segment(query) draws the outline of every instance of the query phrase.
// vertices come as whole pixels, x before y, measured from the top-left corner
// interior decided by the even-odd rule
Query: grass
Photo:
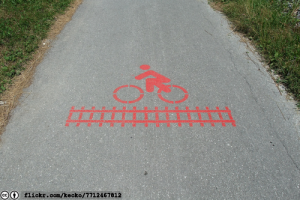
[[[4,92],[9,84],[11,84],[13,77],[20,75],[26,63],[32,59],[32,55],[37,49],[40,42],[47,37],[47,33],[50,27],[54,23],[56,14],[62,14],[66,9],[74,0],[0,0],[0,94]]]
[[[265,60],[269,65],[281,78],[276,81],[285,85],[288,91],[293,94],[295,100],[300,100],[300,27],[297,28],[297,23],[300,23],[295,17],[295,12],[299,7],[300,0],[296,0],[290,9],[286,0],[211,0],[212,5],[219,7],[223,13],[225,13],[234,24],[236,26],[235,30],[244,33],[254,43],[258,50],[263,56]],[[300,103],[296,104],[300,109]]]

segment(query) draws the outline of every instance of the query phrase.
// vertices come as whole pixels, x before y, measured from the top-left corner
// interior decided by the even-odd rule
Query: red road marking
[[[133,85],[128,86],[131,87],[138,89],[140,92],[140,93],[144,93],[144,92],[140,87]]]
[[[128,87],[128,85],[125,85],[121,86],[115,89],[113,93],[115,94],[116,93],[121,89],[127,87]]]
[[[91,114],[90,112],[90,116],[89,119],[92,120],[93,118],[93,113],[94,115],[93,111]],[[91,125],[91,123],[88,123],[89,128]],[[94,108],[96,107],[92,107],[92,110],[96,109]]]
[[[133,115],[133,120],[132,126],[135,127],[136,127],[136,123],[134,121],[136,121],[136,112],[134,112]],[[133,111],[137,110],[136,109],[136,107],[133,107]]]
[[[166,115],[166,119],[169,120],[169,114],[167,110],[168,110],[168,107],[165,107]],[[170,123],[167,123],[167,127],[170,127]]]
[[[188,119],[191,120],[191,116],[189,112],[188,111],[187,113]],[[193,124],[192,123],[189,124],[192,128]],[[189,110],[189,107],[186,107],[187,112],[188,110]]]
[[[71,120],[73,113],[74,112],[70,112],[68,118],[68,120]],[[75,106],[74,106],[70,109],[73,110],[75,109]],[[66,123],[66,126],[69,126],[69,123]]]
[[[187,90],[180,86],[174,85],[172,86],[180,89],[183,90],[183,91],[185,94],[184,98],[178,101],[175,101],[175,103],[181,103],[185,101],[188,97],[188,93]]]
[[[124,101],[118,98],[116,94],[113,94],[113,96],[115,99],[116,100],[120,102],[121,103],[127,103],[127,101]]]
[[[180,113],[177,112],[177,114],[176,112],[177,116],[178,126],[181,127],[180,118]],[[180,108],[176,107],[175,106],[175,110],[178,110]]]
[[[196,109],[198,112],[199,110],[198,115],[200,121],[202,119],[201,114],[201,110],[200,112],[199,107],[196,107]],[[205,125],[202,123],[199,124],[203,127]]]
[[[122,120],[125,120],[125,112],[123,112],[122,115]],[[121,126],[124,127],[125,123],[122,123]],[[126,107],[123,107],[123,110],[126,110]]]
[[[145,112],[145,119],[146,123],[145,121],[145,127],[148,127],[148,122],[147,124],[148,118],[148,116],[147,107],[144,108]]]
[[[82,118],[83,113],[81,112],[80,111],[79,118],[77,119],[81,120]],[[80,123],[77,123],[76,127],[77,125],[77,127],[80,126]],[[84,110],[85,107],[82,107],[81,110]]]
[[[135,79],[140,80],[146,78],[146,90],[148,92],[153,92],[154,90],[154,86],[155,86],[164,91],[168,93],[169,92],[171,92],[171,90],[162,83],[168,83],[172,80],[152,70],[149,70],[135,77]],[[143,65],[139,67],[143,70],[147,70],[150,69],[150,66],[148,65]],[[146,77],[150,76],[154,77],[156,78],[147,78]]]
[[[223,120],[222,114],[220,113],[218,113],[220,119]],[[222,126],[226,126],[226,124],[224,123],[222,123]],[[219,107],[216,107],[216,110],[219,110]]]
[[[109,110],[105,110],[105,108],[104,106],[102,110],[78,110],[72,109],[69,111],[74,113],[77,112],[88,113],[92,112],[97,113],[110,113],[114,112],[119,113],[145,113],[145,111],[145,110]],[[225,110],[191,110],[187,111],[190,113],[224,113],[228,113],[232,112],[227,108],[229,107],[224,107],[227,109]],[[154,112],[163,113],[167,112],[170,113],[187,113],[187,112],[186,110],[156,110],[158,111],[152,110],[147,110],[146,112],[149,113],[156,113]]]
[[[159,121],[159,113],[157,112],[155,113],[156,121]],[[158,111],[158,107],[155,107],[155,111]],[[159,127],[159,123],[156,123],[156,127]]]
[[[182,90],[185,94],[184,98],[180,100],[176,101],[171,101],[164,98],[163,98],[161,94],[162,90],[163,89],[159,89],[157,93],[158,93],[158,97],[163,101],[167,102],[168,103],[174,104],[175,103],[181,103],[185,101],[188,97],[188,93],[187,90],[180,86],[174,85],[172,85],[173,89],[174,87],[177,88],[178,88]],[[167,87],[171,87],[171,85],[167,85]]]
[[[111,121],[113,121],[115,116],[115,112],[112,112]],[[113,127],[114,125],[114,123],[111,123],[110,126]],[[116,107],[113,107],[113,110],[116,110]]]
[[[121,103],[134,103],[141,100],[143,98],[144,94],[143,90],[139,87],[134,85],[129,85],[129,87],[135,88],[139,90],[140,91],[140,95],[137,99],[130,101],[125,101],[118,98],[117,93],[120,89],[127,87],[128,87],[128,85],[124,85],[122,86],[121,86],[115,89],[113,93],[113,98],[114,96],[115,100],[119,101]]]
[[[95,110],[93,106],[91,110],[85,110],[85,107],[82,107],[81,110],[75,110],[75,107],[73,106],[70,111],[69,116],[66,122],[66,126],[69,126],[70,123],[76,123],[76,126],[78,126],[82,123],[88,123],[88,127],[92,123],[99,123],[100,128],[103,123],[110,123],[110,126],[113,127],[115,123],[120,123],[123,128],[125,123],[131,123],[134,128],[137,123],[144,123],[146,128],[149,123],[155,123],[157,128],[162,123],[166,123],[169,128],[171,123],[177,123],[180,128],[183,123],[189,123],[189,126],[193,126],[193,123],[200,123],[201,126],[204,126],[204,123],[209,123],[213,126],[215,126],[215,123],[222,123],[222,126],[225,126],[225,123],[231,123],[235,128],[236,124],[227,106],[225,110],[220,110],[217,106],[215,110],[209,110],[208,106],[205,110],[199,110],[199,107],[196,107],[196,110],[190,110],[187,106],[185,110],[181,110],[177,107],[175,107],[175,110],[170,110],[166,106],[164,110],[158,110],[158,106],[153,110],[148,110],[146,106],[143,110],[138,110],[134,106],[132,110],[127,110],[124,106],[122,110],[118,110],[114,106],[112,110],[105,110],[105,107],[102,107],[102,110]],[[144,113],[144,120],[136,120],[136,113]],[[93,120],[93,113],[101,113],[101,117],[100,120]],[[177,119],[175,120],[169,120],[169,113],[176,113]],[[115,113],[122,113],[122,120],[115,120]],[[104,120],[104,113],[108,113],[112,114],[110,120]],[[159,113],[166,113],[166,120],[159,119]],[[211,113],[218,113],[220,119],[212,119]],[[227,113],[230,119],[231,120],[224,120],[221,113]],[[90,117],[86,120],[82,118],[83,113],[90,113]],[[127,113],[133,113],[132,120],[125,119]],[[73,113],[80,113],[78,119],[71,119]],[[155,113],[155,119],[148,119],[148,113]],[[207,114],[210,120],[202,120],[201,114]],[[180,118],[180,114],[186,114],[189,120],[183,120]],[[199,119],[192,119],[191,113],[197,113]]]
[[[233,121],[233,118],[230,111],[229,113],[228,111],[228,115],[231,121],[232,119]],[[235,121],[231,124],[234,126],[236,126]],[[224,108],[227,110],[229,110],[229,108],[227,107]]]
[[[233,123],[236,121],[232,120],[146,120],[148,121],[142,120],[70,120],[67,122],[72,123],[100,123],[98,122],[107,123],[156,123],[154,124],[159,123],[201,123]]]
[[[209,119],[212,120],[212,118],[211,113],[208,113]],[[215,126],[214,123],[211,123],[211,126]],[[209,110],[209,107],[206,107],[207,110]]]
[[[150,66],[148,65],[142,65],[141,64],[140,69],[145,70],[151,69],[150,68]]]
[[[88,123],[88,126],[91,126],[91,123],[99,123],[100,128],[103,123],[110,123],[110,126],[113,127],[115,123],[121,123],[121,127],[125,127],[125,123],[131,123],[133,127],[136,127],[136,123],[144,123],[147,128],[149,123],[155,123],[157,128],[162,123],[167,123],[167,126],[170,127],[170,123],[177,123],[180,128],[183,123],[189,123],[189,126],[193,127],[193,123],[200,123],[201,126],[204,126],[204,123],[209,123],[213,126],[215,126],[215,123],[222,123],[222,126],[226,126],[226,123],[231,123],[235,128],[236,124],[227,106],[225,110],[219,110],[219,107],[216,107],[216,110],[209,110],[209,107],[206,107],[206,110],[199,110],[199,107],[196,107],[196,110],[190,110],[188,106],[185,110],[181,110],[177,107],[175,107],[175,110],[168,110],[168,107],[165,107],[165,110],[158,110],[158,107],[155,107],[155,110],[148,110],[146,106],[143,110],[136,110],[136,106],[131,110],[126,110],[126,106],[121,110],[116,110],[116,107],[113,107],[113,110],[105,110],[105,106],[100,110],[95,110],[95,107],[92,107],[92,110],[85,110],[83,106],[80,110],[75,110],[75,107],[73,106],[70,111],[66,124],[67,127],[71,123],[77,123],[76,126],[78,126],[82,123]],[[158,96],[161,100],[171,104],[175,104],[181,103],[188,99],[188,93],[186,89],[180,86],[174,85],[164,85],[163,83],[170,82],[170,79],[150,69],[150,65],[142,65],[139,67],[143,70],[150,70],[135,77],[138,80],[140,80],[151,75],[156,78],[146,78],[146,88],[147,92],[153,92],[155,85],[159,88],[158,92]],[[144,95],[144,91],[140,87],[133,85],[124,85],[115,89],[113,93],[113,97],[119,102],[124,103],[135,103],[141,100]],[[125,101],[118,98],[117,92],[121,89],[126,87],[131,87],[139,90],[140,95],[137,99],[130,101]],[[167,93],[171,91],[170,86],[180,89],[184,92],[184,96],[181,100],[175,101],[171,101],[164,98],[161,94],[162,91],[167,92]],[[100,120],[93,120],[94,112],[100,112],[101,116]],[[136,113],[144,113],[144,120],[136,120]],[[169,113],[176,113],[177,120],[169,120]],[[125,120],[126,113],[133,113],[133,117],[132,120]],[[74,112],[79,112],[79,117],[76,121],[71,119]],[[83,120],[82,117],[85,112],[91,113],[90,114],[89,120]],[[213,120],[211,113],[217,112],[220,119],[217,120]],[[104,120],[104,113],[111,113],[111,120]],[[122,120],[115,120],[115,113],[122,113]],[[148,120],[148,113],[155,113],[155,120]],[[166,120],[159,120],[159,113],[166,113]],[[180,113],[187,114],[188,120],[181,120]],[[191,113],[197,113],[199,119],[196,120],[191,118]],[[202,120],[201,112],[202,114],[206,113],[210,120]],[[230,120],[224,120],[222,114],[223,113],[227,113]]]
[[[163,83],[168,83],[172,80],[152,70],[149,70],[151,66],[147,65],[142,65],[141,64],[140,69],[144,70],[148,70],[147,71],[143,73],[136,76],[135,77],[136,80],[141,80],[145,78],[146,78],[146,91],[149,92],[153,92],[155,86],[159,88],[158,93],[158,97],[162,100],[168,103],[174,104],[175,103],[181,103],[185,101],[188,97],[188,93],[187,90],[180,86],[174,85],[171,86],[174,87],[181,89],[185,94],[184,98],[178,101],[171,101],[166,99],[162,97],[161,92],[163,91],[167,93],[171,92],[171,88],[170,90],[171,85],[166,85]],[[124,85],[115,89],[113,93],[113,96],[118,102],[123,103],[135,103],[139,101],[143,98],[144,94],[143,90],[139,87],[134,85],[129,85],[129,87],[137,88],[140,92],[140,96],[136,99],[131,101],[125,101],[118,98],[117,93],[120,89],[127,87],[128,87],[128,85]],[[149,78],[149,76],[156,77],[154,78]]]
[[[100,120],[103,120],[104,118],[104,113],[105,107],[102,107],[102,108],[103,113],[102,111],[101,116]],[[99,123],[99,127],[102,127],[102,123]]]

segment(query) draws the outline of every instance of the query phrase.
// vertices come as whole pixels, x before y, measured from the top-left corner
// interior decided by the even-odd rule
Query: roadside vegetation
[[[17,106],[19,98],[23,93],[23,89],[29,86],[37,66],[43,59],[44,55],[50,47],[51,43],[70,20],[83,0],[0,0],[0,145],[1,143],[1,135],[4,131],[9,119],[11,110]]]
[[[285,85],[288,91],[293,94],[295,100],[300,100],[300,20],[298,19],[300,14],[300,0],[289,1],[287,0],[210,0],[212,7],[221,11],[227,15],[230,21],[232,21],[235,27],[235,30],[245,34],[253,43],[269,65],[280,77],[277,81]],[[298,106],[300,109],[300,105],[298,102]]]
[[[3,93],[12,82],[12,78],[21,74],[22,70],[24,70],[24,66],[32,57],[32,55],[38,47],[41,41],[47,37],[48,30],[55,20],[55,16],[64,12],[66,9],[74,0],[0,0],[0,94]]]

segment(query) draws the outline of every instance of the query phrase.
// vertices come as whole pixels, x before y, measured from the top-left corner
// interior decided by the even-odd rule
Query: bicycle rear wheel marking
[[[116,98],[114,99],[121,103],[134,103],[140,101],[143,97],[144,96],[144,92],[140,87],[133,85],[124,85],[122,86],[121,86],[115,89],[113,93],[113,97]],[[135,88],[139,90],[141,94],[140,95],[137,99],[130,101],[125,101],[118,98],[117,93],[117,92],[121,89],[126,87],[130,87]]]
[[[188,93],[186,89],[180,86],[174,85],[172,85],[172,88],[173,87],[181,89],[185,94],[184,98],[180,100],[176,101],[171,101],[166,99],[161,95],[162,89],[159,89],[157,93],[158,93],[158,97],[163,101],[167,102],[168,103],[174,104],[174,103],[178,104],[176,103],[181,103],[185,101],[187,98],[188,100]],[[171,86],[170,84],[168,87],[171,87]]]

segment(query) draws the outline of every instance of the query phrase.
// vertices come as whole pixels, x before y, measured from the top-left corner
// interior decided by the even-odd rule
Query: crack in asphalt
[[[224,48],[230,55],[230,59],[234,67],[238,73],[239,74],[243,77],[246,82],[249,88],[252,95],[251,96],[255,101],[256,103],[260,108],[263,112],[265,116],[265,109],[262,107],[261,106],[257,100],[257,98],[255,97],[253,89],[251,85],[248,81],[247,78],[238,71],[234,61],[233,62],[232,53],[230,51]],[[277,132],[275,134],[277,139],[278,139],[284,148],[286,152],[286,153],[291,160],[294,165],[295,165],[296,169],[300,172],[300,170],[297,164],[290,154],[286,146],[282,140],[279,136]],[[268,119],[268,123],[269,127],[272,127],[269,120]],[[271,99],[273,99],[272,97]]]

